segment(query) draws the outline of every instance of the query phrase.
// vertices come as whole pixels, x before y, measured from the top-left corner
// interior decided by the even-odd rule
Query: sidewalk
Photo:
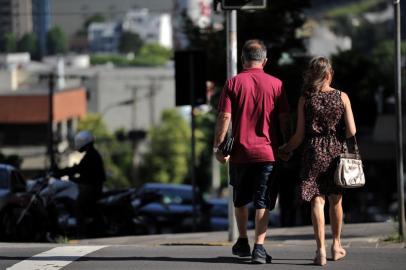
[[[177,234],[150,235],[146,236],[130,236],[109,238],[89,239],[77,241],[71,241],[72,244],[119,245],[140,245],[155,246],[160,245],[169,246],[173,245],[186,246],[230,246],[233,244],[228,241],[228,232],[209,232],[199,233]],[[405,248],[404,243],[398,243],[383,241],[390,235],[394,234],[397,230],[396,223],[389,222],[385,223],[345,224],[343,228],[342,243],[344,247],[386,248]],[[312,227],[306,226],[304,227],[269,228],[266,246],[272,248],[272,246],[315,246]],[[327,244],[331,243],[331,237],[330,228],[327,226],[326,233]],[[254,232],[250,230],[249,235],[252,242]]]

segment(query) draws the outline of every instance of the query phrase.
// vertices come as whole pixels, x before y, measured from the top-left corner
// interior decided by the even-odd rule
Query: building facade
[[[17,39],[21,38],[24,34],[32,32],[33,28],[32,13],[32,0],[0,0],[0,36],[1,36],[7,33],[13,33]]]
[[[125,68],[103,67],[91,67],[86,69],[66,68],[66,75],[71,76],[81,75],[89,78],[84,81],[84,85],[88,92],[88,112],[99,113],[103,118],[109,130],[113,132],[119,129],[130,130],[148,130],[155,125],[159,123],[162,111],[166,109],[175,108],[175,93],[174,68],[170,66],[166,67],[129,67]],[[67,81],[68,84],[75,84],[76,82]]]
[[[122,23],[122,30],[130,32],[137,33],[144,42],[151,43],[157,43],[167,48],[172,48],[172,28],[171,17],[169,13],[152,13],[147,9],[137,9],[128,12],[124,17]]]
[[[114,53],[118,51],[118,49],[120,38],[122,32],[120,24],[115,22],[103,22],[101,23],[93,23],[89,25],[88,32],[88,42],[89,48],[91,52],[107,52]]]
[[[6,155],[17,155],[21,157],[23,161],[21,168],[22,170],[32,174],[49,168],[49,161],[47,153],[48,135],[49,105],[49,98],[46,87],[43,91],[33,94],[29,92],[18,92],[6,95],[0,95],[0,138],[1,152]],[[65,154],[65,150],[69,150],[69,145],[73,138],[76,131],[76,127],[78,120],[86,115],[86,93],[85,89],[81,87],[66,89],[55,92],[54,98],[53,115],[53,123],[54,143],[59,163],[69,163],[70,155]]]
[[[51,0],[32,0],[33,27],[34,32],[36,35],[38,42],[39,53],[40,57],[47,55],[47,34],[51,26]]]
[[[125,0],[76,0],[72,1],[62,0],[52,0],[52,12],[54,15],[52,24],[60,26],[69,37],[72,37],[76,32],[82,28],[86,20],[93,15],[100,14],[108,21],[117,21],[122,19],[129,10],[142,8],[146,8],[152,12],[157,13],[170,13],[172,9],[173,0]]]

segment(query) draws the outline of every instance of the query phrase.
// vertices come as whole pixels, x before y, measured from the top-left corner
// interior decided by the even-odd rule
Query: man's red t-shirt
[[[234,137],[234,143],[230,161],[236,163],[266,162],[271,161],[275,161],[275,157],[278,146],[278,114],[287,113],[289,109],[287,100],[282,87],[282,81],[273,76],[266,74],[261,68],[246,69],[231,79],[227,80],[221,95],[218,108],[219,112],[231,113],[232,117],[232,133]]]

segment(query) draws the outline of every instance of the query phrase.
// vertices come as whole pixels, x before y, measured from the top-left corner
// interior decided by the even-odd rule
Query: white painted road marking
[[[6,269],[9,270],[58,270],[64,267],[83,256],[108,246],[63,246],[61,247],[57,247],[52,249],[36,255],[26,260],[20,262]]]

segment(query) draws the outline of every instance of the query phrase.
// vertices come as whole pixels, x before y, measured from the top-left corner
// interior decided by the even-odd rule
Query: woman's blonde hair
[[[326,79],[329,74],[333,75],[333,70],[330,61],[325,57],[316,57],[311,59],[309,63],[308,67],[304,74],[303,95],[307,96],[315,92],[321,91]]]

